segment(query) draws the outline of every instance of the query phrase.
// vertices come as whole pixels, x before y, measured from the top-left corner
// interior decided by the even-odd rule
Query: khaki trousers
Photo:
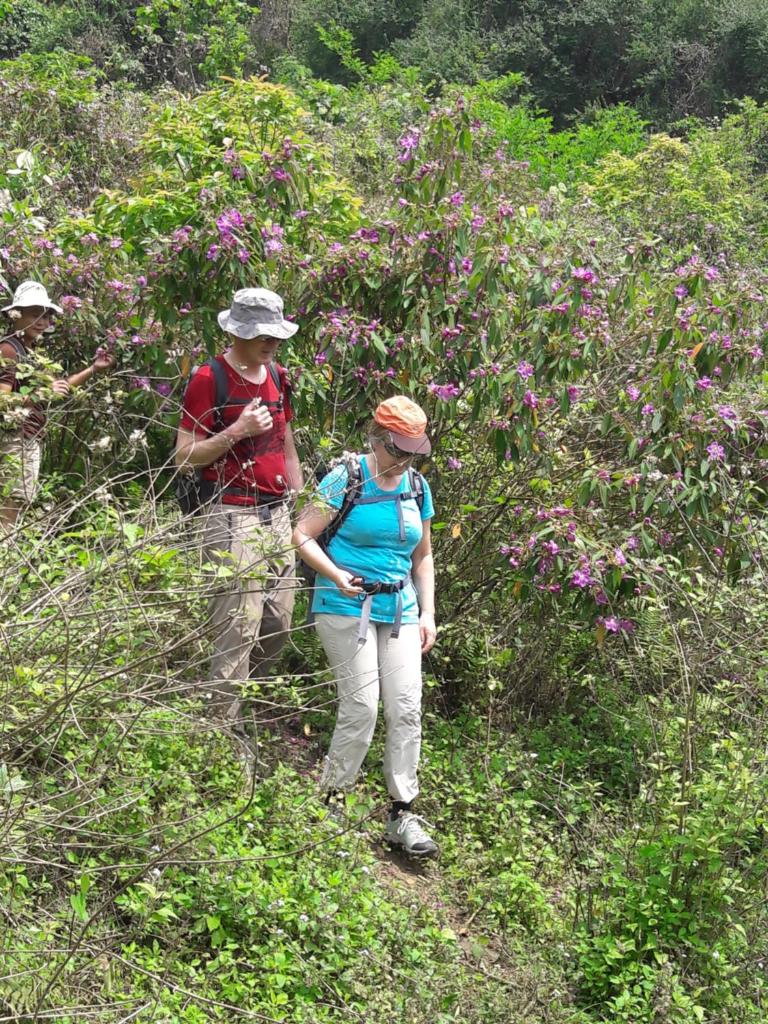
[[[41,447],[39,442],[32,438],[25,438],[19,433],[8,435],[0,435],[0,497],[7,488],[7,496],[19,502],[30,502],[34,500],[38,489],[41,459]]]
[[[419,794],[417,772],[421,741],[421,700],[422,686],[420,633],[418,624],[402,625],[398,639],[391,639],[391,624],[370,622],[364,645],[358,643],[359,618],[351,616],[318,613],[315,620],[316,629],[336,679],[338,699],[337,721],[325,765],[321,785],[328,790],[344,790],[352,786],[371,743],[377,718],[379,694],[382,698],[386,727],[383,768],[390,798],[408,803]]]
[[[204,683],[212,689],[211,713],[233,727],[242,724],[242,688],[249,678],[263,676],[279,654],[290,630],[297,582],[294,574],[295,560],[289,511],[285,504],[244,509],[218,504],[203,514],[204,557],[220,574],[220,587],[210,600],[209,613],[214,631],[214,638],[209,680]]]

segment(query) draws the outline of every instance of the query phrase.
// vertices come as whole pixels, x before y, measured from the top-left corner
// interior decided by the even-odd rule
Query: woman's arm
[[[93,363],[93,364],[78,372],[69,376],[66,381],[71,388],[75,388],[86,382],[94,375],[107,372],[113,368],[115,364],[115,357],[100,350]]]
[[[426,654],[434,645],[436,638],[434,588],[434,564],[431,543],[431,519],[423,521],[422,539],[415,549],[412,556],[412,575],[419,600],[420,614],[419,624],[422,648],[422,653]]]
[[[353,583],[355,576],[351,573],[339,568],[322,549],[316,539],[332,521],[338,512],[314,498],[303,509],[293,533],[293,543],[302,559],[319,574],[333,582],[345,596],[352,597],[361,594],[363,589]]]

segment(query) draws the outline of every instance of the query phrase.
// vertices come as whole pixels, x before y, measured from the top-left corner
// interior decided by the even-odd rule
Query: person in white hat
[[[14,526],[24,505],[32,501],[37,493],[41,455],[40,438],[47,419],[45,402],[33,395],[21,397],[20,370],[31,361],[31,355],[41,336],[53,328],[54,315],[63,313],[61,307],[51,301],[43,284],[29,280],[19,285],[10,304],[0,310],[10,319],[11,331],[0,336],[0,394],[12,394],[18,396],[16,401],[9,404],[4,420],[6,428],[0,434],[0,528],[10,529]],[[65,396],[96,373],[108,371],[114,365],[114,357],[105,354],[97,356],[92,365],[66,378],[52,380],[50,388],[54,395]]]
[[[296,583],[288,499],[303,487],[303,478],[290,424],[293,415],[286,371],[274,361],[281,341],[292,337],[299,327],[284,318],[282,297],[265,288],[244,288],[235,293],[230,308],[218,314],[219,325],[229,336],[230,348],[198,368],[191,377],[185,394],[177,438],[176,461],[181,470],[196,469],[202,502],[204,556],[207,562],[220,563],[231,570],[221,591],[212,599],[210,611],[214,632],[210,678],[202,683],[211,695],[211,715],[247,742],[241,694],[247,679],[263,677],[281,649],[290,630]]]

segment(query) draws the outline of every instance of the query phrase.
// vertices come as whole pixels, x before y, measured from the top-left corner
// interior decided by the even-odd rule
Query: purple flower
[[[735,421],[738,417],[736,411],[731,407],[727,405],[720,405],[717,409],[718,414],[724,421]]]
[[[468,257],[464,257],[461,262],[461,266],[463,273],[470,274],[473,268],[473,264],[472,260]]]
[[[64,295],[60,300],[61,304],[65,311],[70,312],[74,311],[82,307],[82,301],[79,297],[72,295]]]
[[[627,561],[626,557],[621,549],[617,548],[614,552],[614,560],[618,566],[622,567],[626,565]]]
[[[674,288],[674,292],[675,296],[679,299],[683,299],[689,294],[688,290],[686,286],[681,284]]]
[[[587,267],[575,267],[572,271],[572,276],[575,280],[584,282],[590,284],[597,282],[598,278],[594,271]]]
[[[155,389],[158,394],[165,397],[169,395],[172,389],[170,383],[160,381],[162,382],[157,383]]]
[[[542,549],[546,551],[550,556],[554,556],[560,551],[559,546],[555,540],[549,540],[542,543]]]
[[[602,624],[607,631],[617,633],[620,629],[620,623],[618,619],[613,616],[611,616],[604,619]]]
[[[240,248],[237,254],[239,261],[244,264],[248,262],[250,258],[250,254],[248,250],[244,248]]]
[[[583,589],[593,586],[594,581],[588,568],[579,568],[574,573],[571,579],[571,587]]]
[[[645,417],[653,415],[655,410],[653,403],[647,403],[642,407],[641,414]]]
[[[229,234],[244,227],[244,220],[239,210],[233,208],[223,213],[217,218],[216,223],[218,229],[221,234]]]
[[[216,259],[217,255],[220,250],[220,246],[213,244],[208,248],[206,255],[206,259],[210,261]]]
[[[523,360],[517,365],[517,371],[520,377],[524,381],[526,381],[535,373],[533,365],[528,362]]]
[[[447,467],[451,470],[457,470],[461,469],[463,464],[462,461],[451,456],[447,460]]]
[[[697,389],[701,391],[705,391],[709,390],[712,386],[712,382],[710,378],[705,376],[696,381],[695,385]]]
[[[711,461],[719,462],[724,460],[726,453],[722,445],[716,442],[712,442],[707,447],[706,451]]]
[[[573,403],[578,402],[580,398],[581,390],[578,386],[574,385],[569,385],[567,388],[567,392],[569,400]]]
[[[409,128],[403,136],[397,141],[401,151],[398,157],[398,163],[406,163],[412,158],[419,144],[421,138],[421,134],[419,130],[415,128]]]
[[[539,400],[535,393],[527,389],[523,399],[523,404],[529,408],[533,409],[537,408],[539,404]]]
[[[628,397],[634,402],[638,400],[640,396],[640,392],[638,388],[633,384],[629,384],[626,389]]]
[[[431,393],[441,400],[446,401],[456,397],[460,394],[460,389],[455,383],[451,383],[442,385],[433,382],[428,386]]]
[[[449,201],[450,205],[454,207],[460,207],[464,202],[464,196],[461,191],[457,191],[450,196]]]
[[[289,174],[285,170],[285,169],[279,166],[276,166],[271,169],[271,174],[274,180],[279,181],[286,181],[290,180]]]
[[[149,378],[141,376],[139,377],[133,377],[131,380],[131,387],[135,390],[150,390],[151,388]]]

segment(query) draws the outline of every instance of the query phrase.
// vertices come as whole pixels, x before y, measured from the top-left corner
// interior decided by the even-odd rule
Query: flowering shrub
[[[224,342],[213,318],[239,285],[261,283],[279,287],[303,329],[283,352],[296,384],[297,423],[307,456],[327,431],[335,430],[339,447],[358,430],[377,401],[396,390],[407,392],[429,410],[438,456],[452,470],[451,501],[478,527],[479,563],[498,565],[499,577],[519,600],[570,602],[606,633],[629,632],[633,605],[651,589],[668,556],[714,572],[744,573],[759,557],[765,494],[764,281],[732,267],[726,254],[709,261],[696,253],[682,262],[648,241],[628,244],[583,206],[558,193],[541,194],[530,174],[460,98],[403,130],[396,147],[388,207],[366,217],[350,186],[334,175],[327,151],[310,135],[311,124],[290,90],[256,80],[230,83],[156,109],[142,148],[145,167],[132,194],[104,193],[87,217],[63,222],[47,233],[14,225],[2,258],[13,280],[38,273],[56,290],[67,310],[58,344],[69,360],[86,359],[96,343],[121,352],[116,401],[149,419],[176,406],[183,379],[195,359]],[[479,495],[475,474],[456,475],[456,465],[479,460],[484,446],[494,459],[492,493]],[[478,522],[479,509],[491,501],[493,530]],[[171,449],[168,427],[156,439],[158,455]],[[521,494],[508,485],[527,478]]]

